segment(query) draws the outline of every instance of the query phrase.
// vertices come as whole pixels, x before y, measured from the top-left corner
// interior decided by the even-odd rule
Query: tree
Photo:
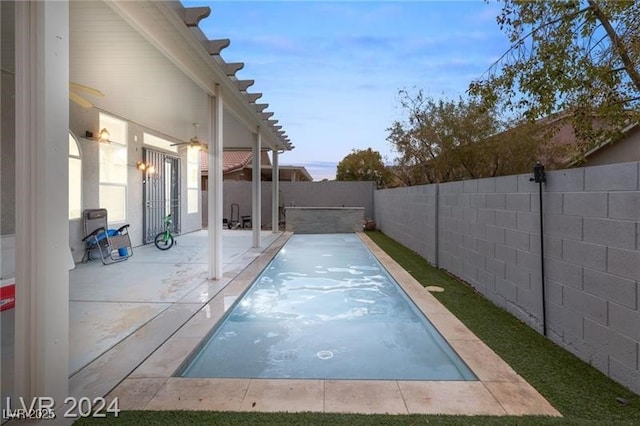
[[[580,151],[585,152],[605,137],[615,138],[630,121],[640,119],[638,108],[640,97],[640,75],[638,69],[640,57],[640,9],[636,1],[623,0],[615,1],[581,0],[559,1],[530,1],[506,0],[497,21],[508,36],[512,46],[481,78],[471,83],[469,92],[488,108],[502,106],[532,122],[541,118],[560,113],[569,119],[582,143]]]
[[[502,119],[494,109],[488,109],[476,102],[460,98],[456,100],[442,99],[438,100],[425,96],[421,90],[414,96],[402,89],[399,93],[400,103],[406,114],[406,120],[394,122],[388,130],[387,140],[393,145],[399,156],[396,160],[397,175],[408,185],[412,185],[496,176],[529,171],[532,166],[546,147],[542,139],[537,136],[534,126],[524,123],[512,123]],[[512,128],[506,131],[510,123]]]
[[[365,150],[354,150],[340,161],[337,166],[336,180],[341,181],[375,181],[379,188],[384,188],[391,182],[391,174],[384,164],[380,153],[369,148]]]

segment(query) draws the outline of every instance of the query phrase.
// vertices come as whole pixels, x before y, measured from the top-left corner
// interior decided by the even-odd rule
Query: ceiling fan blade
[[[105,96],[100,90],[87,86],[72,82],[69,83],[71,89],[87,93],[96,96],[104,97]]]
[[[199,140],[195,140],[190,143],[190,146],[195,147],[197,147],[201,149],[208,149],[208,145],[205,143]]]
[[[94,105],[90,102],[82,97],[72,92],[69,92],[69,96],[70,100],[76,103],[82,107],[88,109],[93,107]]]

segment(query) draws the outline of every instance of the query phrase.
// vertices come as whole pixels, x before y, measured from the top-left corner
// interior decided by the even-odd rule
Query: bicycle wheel
[[[174,242],[173,236],[170,233],[162,232],[158,234],[157,234],[154,240],[154,243],[157,248],[161,250],[167,250],[173,246]]]

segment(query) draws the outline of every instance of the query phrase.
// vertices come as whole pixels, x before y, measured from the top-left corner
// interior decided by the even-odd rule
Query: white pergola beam
[[[211,11],[211,7],[190,7],[188,8],[184,8],[182,17],[184,22],[187,27],[197,27],[200,21],[204,19],[210,15]]]
[[[246,93],[245,96],[248,99],[249,103],[254,103],[258,100],[257,99],[261,98],[263,94],[261,93]]]
[[[239,91],[245,91],[251,86],[255,83],[255,80],[235,80],[235,84]]]
[[[244,63],[240,62],[232,63],[226,63],[226,62],[222,64],[222,65],[227,76],[231,77],[235,76],[236,73],[244,67]]]
[[[255,136],[253,148],[252,181],[252,239],[253,241],[252,248],[260,248],[261,215],[261,149],[262,139],[260,127],[257,127],[257,133]]]
[[[70,261],[68,205],[68,151],[66,142],[68,138],[69,112],[68,88],[69,76],[69,1],[19,2],[15,3],[15,117],[15,277],[16,283],[15,332],[14,352],[10,357],[14,359],[13,372],[14,381],[6,392],[24,400],[27,406],[38,397],[46,397],[55,402],[56,423],[66,424],[63,412],[69,407],[63,403],[69,395],[69,273]]]
[[[267,107],[268,109],[269,104],[265,103],[263,104],[256,104],[254,105],[257,112],[260,113],[266,109]]]
[[[223,192],[223,135],[224,103],[220,86],[217,86],[215,97],[210,97],[210,119],[212,122],[210,138],[211,142],[208,152],[209,173],[208,200],[209,207],[208,212],[208,239],[209,245],[208,268],[208,279],[221,279],[223,274],[222,249]]]
[[[208,40],[202,43],[205,48],[210,55],[219,55],[222,50],[226,48],[230,45],[230,39],[219,39],[215,40]]]
[[[277,149],[274,149],[272,153],[272,232],[275,233],[279,232],[279,219],[280,213],[279,209],[280,205],[279,196],[279,175],[278,156],[279,154]]]

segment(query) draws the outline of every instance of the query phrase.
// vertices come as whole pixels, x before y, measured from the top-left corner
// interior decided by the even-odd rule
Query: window
[[[188,147],[187,154],[187,213],[198,213],[198,200],[200,195],[198,186],[199,178],[199,169],[200,149],[196,147]]]
[[[127,166],[127,122],[103,113],[99,113],[99,129],[108,129],[110,142],[99,144],[99,203],[101,208],[107,209],[109,222],[121,222],[126,220]]]
[[[159,148],[163,150],[169,151],[177,153],[179,148],[171,141],[152,135],[153,134],[143,133],[144,140],[144,144]]]
[[[82,166],[80,151],[78,143],[74,136],[69,132],[68,142],[69,148],[69,181],[68,185],[69,199],[69,208],[68,215],[69,219],[78,219],[81,217],[82,203]]]

